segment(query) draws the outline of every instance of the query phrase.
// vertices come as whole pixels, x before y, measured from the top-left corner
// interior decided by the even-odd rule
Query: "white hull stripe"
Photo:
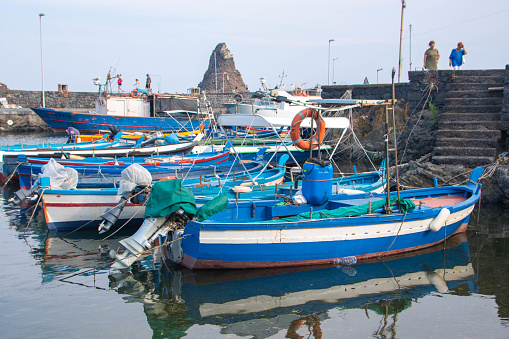
[[[206,230],[200,231],[200,243],[205,244],[268,244],[279,243],[322,242],[352,240],[373,239],[399,235],[399,236],[413,234],[430,230],[430,225],[434,218],[428,218],[428,219],[393,223],[356,226],[352,226],[317,228],[282,229],[266,230],[242,230],[212,231]],[[452,224],[462,220],[468,216],[475,206],[472,206],[464,210],[451,214],[447,220],[447,224]]]

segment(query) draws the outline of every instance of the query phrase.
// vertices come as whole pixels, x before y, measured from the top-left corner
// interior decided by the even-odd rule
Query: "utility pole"
[[[401,0],[402,5],[401,16],[400,34],[399,53],[399,64],[398,79],[398,83],[402,82],[401,81],[402,60],[402,44],[403,30],[403,26],[404,10],[406,6],[406,0]]]
[[[409,34],[410,50],[410,63],[409,67],[410,67],[409,69],[411,72],[412,68],[412,26],[410,23],[409,28]]]
[[[217,63],[216,52],[214,52],[215,70],[215,91],[217,94],[218,90],[218,86],[217,71]]]
[[[329,39],[328,48],[328,76],[327,85],[330,85],[330,48],[331,42],[333,42],[336,40],[334,39]]]

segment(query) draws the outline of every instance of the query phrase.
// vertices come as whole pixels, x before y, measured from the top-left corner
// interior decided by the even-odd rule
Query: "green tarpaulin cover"
[[[206,220],[211,216],[217,213],[224,211],[228,206],[228,199],[225,194],[221,194],[216,197],[202,206],[197,212],[196,217],[200,222]]]
[[[181,180],[166,180],[155,183],[152,189],[147,205],[144,218],[153,217],[155,218],[167,216],[179,209],[182,208],[185,212],[194,216],[197,212],[196,203],[193,193],[183,185]]]
[[[271,220],[264,222],[290,222],[303,219],[318,219],[337,218],[367,214],[369,209],[369,203],[368,203],[356,206],[348,206],[342,207],[332,210],[325,210],[313,212],[311,218],[309,212],[301,213],[295,216]],[[401,199],[401,212],[404,213],[415,209],[415,204],[409,199]],[[386,204],[386,199],[379,199],[381,200],[371,202],[371,211],[374,211],[382,207]],[[397,201],[397,197],[391,197],[391,204]]]

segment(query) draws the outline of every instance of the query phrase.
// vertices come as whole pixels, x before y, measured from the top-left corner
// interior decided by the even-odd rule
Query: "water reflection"
[[[470,293],[476,291],[476,277],[469,256],[468,245],[465,234],[449,239],[445,247],[441,245],[423,251],[350,266],[328,266],[297,268],[235,271],[193,271],[172,267],[164,267],[159,270],[139,270],[140,265],[130,274],[118,273],[109,275],[110,287],[117,290],[126,300],[142,302],[149,323],[155,335],[163,337],[177,335],[182,336],[195,324],[203,325],[208,324],[220,326],[222,334],[234,334],[259,338],[266,338],[282,331],[290,338],[297,338],[305,332],[308,337],[321,338],[321,323],[329,317],[329,311],[333,309],[363,309],[368,317],[373,314],[381,315],[383,325],[375,331],[380,335],[392,337],[398,314],[409,308],[420,298],[434,292],[448,292],[453,293],[457,290]]]
[[[165,265],[158,255],[147,257],[128,272],[112,272],[108,269],[109,249],[118,249],[118,241],[133,231],[127,230],[108,239],[93,232],[77,232],[69,235],[48,233],[42,213],[7,203],[12,194],[6,190],[0,195],[1,217],[17,238],[26,240],[30,247],[30,254],[40,268],[43,284],[64,293],[59,300],[67,298],[66,293],[75,294],[78,287],[80,293],[96,298],[96,289],[102,289],[128,303],[138,303],[143,311],[154,338],[206,336],[212,326],[220,335],[265,338],[273,336],[294,338],[301,337],[317,338],[326,337],[327,324],[336,321],[335,330],[340,330],[341,325],[347,326],[352,336],[366,335],[356,326],[365,327],[374,337],[396,337],[413,325],[411,318],[426,315],[426,296],[461,297],[469,306],[478,297],[493,300],[498,316],[478,314],[472,309],[472,318],[466,320],[484,331],[486,324],[509,326],[509,210],[484,208],[472,214],[468,234],[468,244],[464,235],[448,239],[445,250],[443,245],[398,257],[388,257],[381,261],[365,262],[351,267],[327,266],[269,270],[219,271],[192,271]],[[356,319],[348,318],[348,323],[339,323],[347,310],[355,314]],[[463,303],[449,299],[440,304],[452,308]],[[440,317],[449,316],[449,310],[433,311]],[[11,267],[13,274],[18,274],[23,283],[22,273]],[[463,326],[463,320],[451,327],[457,329]],[[496,328],[497,334],[505,333],[503,328]],[[56,309],[62,305],[55,303]]]

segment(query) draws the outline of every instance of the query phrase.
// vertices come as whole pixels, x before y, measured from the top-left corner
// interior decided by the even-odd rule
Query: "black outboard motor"
[[[101,216],[103,220],[98,228],[100,234],[107,232],[114,225],[118,219],[126,204],[130,201],[134,204],[141,204],[145,203],[145,199],[148,199],[148,195],[150,194],[150,187],[141,185],[130,191],[125,191],[121,197],[118,204],[115,207],[108,210]]]
[[[66,130],[67,133],[69,137],[66,143],[75,143],[80,134],[79,130],[73,127],[68,127]]]
[[[108,140],[114,140],[115,136],[120,132],[121,132],[119,128],[117,126],[113,125],[108,125],[108,129],[110,130],[110,133],[108,137]]]

